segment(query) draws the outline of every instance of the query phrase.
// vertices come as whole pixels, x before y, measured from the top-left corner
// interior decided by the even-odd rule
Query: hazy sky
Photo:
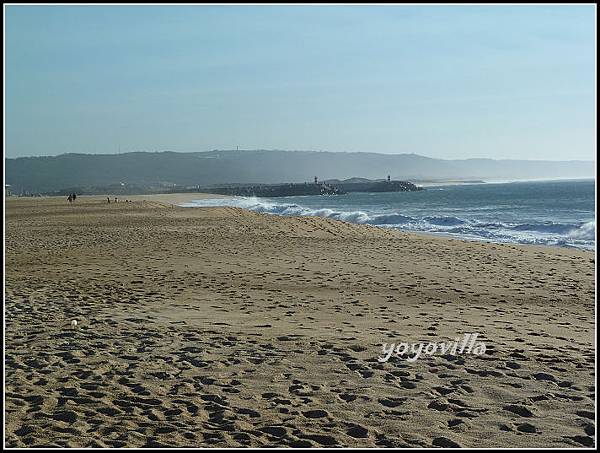
[[[476,6],[303,6],[67,7],[7,6],[5,12],[5,98],[6,156],[53,155],[67,152],[110,153],[140,150],[201,151],[215,149],[286,149],[414,153],[443,158],[483,157],[539,159],[595,159],[595,10],[593,6]]]

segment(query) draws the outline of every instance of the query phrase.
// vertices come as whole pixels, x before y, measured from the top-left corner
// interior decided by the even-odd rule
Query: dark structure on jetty
[[[404,181],[394,181],[388,176],[387,180],[379,180],[353,179],[341,181],[331,181],[319,182],[316,176],[313,183],[295,183],[266,185],[232,186],[204,188],[198,188],[198,191],[225,195],[238,196],[277,197],[311,195],[339,195],[351,192],[401,192],[422,190],[423,189],[412,183]]]

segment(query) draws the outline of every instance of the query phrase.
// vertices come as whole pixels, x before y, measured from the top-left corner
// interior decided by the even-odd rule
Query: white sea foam
[[[590,240],[595,241],[595,221],[584,223],[584,224],[571,230],[568,234],[571,238],[575,239]]]
[[[595,222],[561,223],[548,221],[515,223],[501,222],[486,222],[447,215],[410,216],[397,212],[368,212],[364,210],[345,211],[328,208],[310,208],[293,203],[279,202],[253,197],[233,197],[231,198],[207,199],[197,200],[182,206],[191,207],[230,206],[243,208],[255,212],[286,216],[315,216],[334,219],[359,224],[367,224],[390,228],[396,228],[411,231],[446,234],[465,238],[499,242],[567,246],[590,249],[595,248]]]

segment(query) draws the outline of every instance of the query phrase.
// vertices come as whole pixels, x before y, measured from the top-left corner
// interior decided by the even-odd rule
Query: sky
[[[203,151],[217,149],[271,149],[349,152],[415,153],[435,158],[456,159],[479,157],[502,159],[595,160],[595,9],[594,5],[564,6],[314,6],[12,6],[5,6],[5,157],[12,157],[82,153],[112,153],[134,151]]]

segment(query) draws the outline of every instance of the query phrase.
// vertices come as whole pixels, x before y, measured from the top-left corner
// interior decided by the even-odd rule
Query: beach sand
[[[199,446],[562,447],[592,446],[595,441],[594,253],[560,248],[489,244],[412,234],[320,218],[277,217],[230,208],[181,208],[172,206],[189,200],[189,195],[119,197],[134,201],[107,204],[103,197],[80,197],[70,206],[64,198],[6,199],[6,265],[5,442],[8,447],[43,446],[120,447]],[[398,357],[380,364],[383,343],[444,342],[466,333],[477,333],[487,348],[485,355],[429,355],[410,363]]]

